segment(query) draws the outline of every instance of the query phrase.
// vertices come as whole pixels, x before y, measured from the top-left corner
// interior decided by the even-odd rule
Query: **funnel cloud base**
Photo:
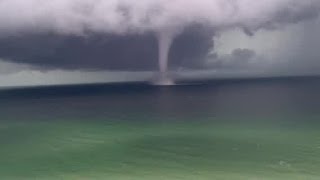
[[[152,80],[151,84],[153,85],[162,86],[171,86],[176,85],[173,78],[167,74],[160,73],[156,78]]]

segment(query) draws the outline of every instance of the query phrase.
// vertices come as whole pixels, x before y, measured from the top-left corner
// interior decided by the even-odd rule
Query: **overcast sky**
[[[217,32],[213,38],[215,47],[205,62],[205,66],[192,72],[192,68],[186,68],[176,69],[181,73],[189,77],[198,75],[210,77],[224,77],[259,76],[269,76],[283,74],[301,75],[310,74],[320,74],[320,38],[319,34],[320,30],[320,18],[315,19],[308,19],[297,23],[289,24],[280,27],[268,29],[263,28],[252,34],[244,33],[243,29],[237,27]],[[0,86],[16,86],[35,85],[58,84],[83,83],[124,81],[129,80],[142,80],[151,79],[155,73],[151,71],[137,71],[131,72],[127,70],[94,70],[88,71],[79,69],[57,68],[42,68],[32,63],[11,61],[0,59]]]
[[[301,74],[312,71],[319,74],[320,74],[320,53],[319,49],[320,45],[320,38],[319,34],[320,30],[320,18],[314,20],[303,22],[296,24],[287,26],[275,31],[263,30],[259,31],[253,36],[247,36],[239,31],[229,31],[224,33],[219,37],[217,37],[216,46],[216,51],[220,54],[231,54],[233,50],[239,48],[253,50],[259,58],[254,59],[254,63],[263,64],[267,64],[271,69],[284,71],[286,70],[302,70]]]

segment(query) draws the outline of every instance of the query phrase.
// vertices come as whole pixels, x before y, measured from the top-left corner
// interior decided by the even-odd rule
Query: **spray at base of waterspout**
[[[161,73],[159,74],[153,79],[151,83],[152,85],[163,86],[171,86],[176,85],[172,77],[167,73]]]

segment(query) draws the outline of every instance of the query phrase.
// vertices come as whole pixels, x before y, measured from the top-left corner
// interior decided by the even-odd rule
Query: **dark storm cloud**
[[[295,23],[319,16],[320,1],[316,0],[198,0],[141,0],[137,1],[129,0],[110,0],[106,1],[96,0],[53,0],[49,1],[37,0],[1,0],[0,5],[0,58],[10,61],[38,65],[44,68],[80,69],[143,70],[156,69],[158,56],[157,34],[166,31],[176,34],[169,55],[171,67],[179,66],[192,67],[202,67],[207,53],[213,44],[212,39],[213,31],[217,32],[232,28],[242,28],[247,35],[254,35],[254,31],[260,28],[272,29],[290,23]],[[232,58],[249,59],[247,52],[235,51]]]
[[[157,38],[151,33],[137,35],[124,35],[120,36],[99,34],[93,34],[87,37],[71,35],[43,34],[25,35],[5,37],[0,38],[0,55],[3,59],[20,63],[27,63],[39,66],[43,68],[84,69],[89,70],[99,70],[103,69],[114,70],[153,70],[157,69],[158,62],[158,51]],[[201,67],[206,55],[210,48],[213,46],[211,33],[206,32],[201,28],[193,27],[185,30],[183,33],[176,37],[171,49],[169,57],[171,67]]]

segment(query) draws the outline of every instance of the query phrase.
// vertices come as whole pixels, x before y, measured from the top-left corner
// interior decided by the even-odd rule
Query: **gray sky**
[[[252,37],[244,35],[244,34],[238,31],[229,31],[221,35],[221,37],[217,37],[218,39],[217,46],[217,52],[224,54],[230,53],[230,50],[238,48],[252,49],[257,53],[277,62],[280,60],[287,61],[293,57],[298,55],[304,57],[309,55],[309,53],[314,53],[318,56],[319,54],[318,47],[320,43],[320,38],[319,34],[320,30],[320,19],[318,19],[287,26],[277,30],[276,31],[262,30],[258,32]]]
[[[238,67],[232,69],[224,68],[219,69],[211,66],[211,62],[216,60],[208,59],[208,69],[200,71],[199,70],[187,73],[186,77],[199,76],[208,77],[223,77],[249,75],[256,76],[260,74],[266,75],[279,74],[279,71],[285,73],[302,75],[310,73],[320,74],[320,38],[319,34],[320,30],[320,19],[288,26],[275,31],[263,30],[259,31],[253,36],[248,36],[239,30],[230,30],[215,37],[215,52],[222,56],[230,56],[233,50],[238,49],[247,49],[252,50],[256,53],[256,57],[248,64],[244,66]],[[0,86],[38,85],[53,84],[85,83],[100,82],[108,82],[132,80],[143,80],[152,78],[155,73],[149,72],[121,72],[109,71],[89,72],[78,70],[74,71],[68,70],[41,70],[31,65],[22,64],[10,62],[0,61]],[[238,59],[233,59],[231,64],[237,64]],[[271,72],[276,69],[278,72]],[[228,61],[228,59],[223,60]]]
[[[40,27],[41,31],[55,31],[64,35],[84,33],[87,27],[94,28],[90,31],[106,33],[129,33],[146,31],[158,31],[173,27],[178,29],[191,21],[201,23],[198,19],[209,18],[205,22],[215,27],[213,39],[215,45],[211,56],[205,62],[205,66],[194,71],[190,68],[180,67],[179,72],[187,77],[193,76],[222,77],[263,76],[286,74],[302,75],[310,73],[315,74],[320,74],[320,37],[320,18],[314,19],[319,11],[320,4],[318,1],[308,0],[302,2],[295,0],[277,0],[259,1],[247,10],[246,5],[251,0],[237,0],[240,11],[237,11],[239,19],[229,16],[224,10],[229,10],[232,5],[225,3],[222,8],[219,3],[226,2],[218,0],[212,1],[208,0],[190,1],[186,4],[179,0],[172,4],[164,0],[154,1],[163,4],[159,6],[153,4],[152,7],[160,7],[160,10],[153,9],[154,12],[163,11],[168,14],[156,19],[150,24],[137,24],[132,20],[127,27],[122,25],[120,17],[117,13],[106,15],[97,14],[99,10],[95,9],[96,13],[92,14],[90,21],[81,19],[73,19],[79,15],[65,13],[70,11],[63,1],[57,0],[53,4],[57,8],[49,9],[53,6],[45,6],[46,13],[38,12],[39,17],[35,19],[33,13],[41,9],[34,8],[32,12],[23,10],[24,17],[13,13],[17,6],[29,6],[37,1],[31,0],[5,0],[0,3],[0,9],[7,11],[0,11],[0,20],[1,24],[0,35],[5,38],[26,32],[33,32],[35,27]],[[153,77],[154,73],[150,71],[130,72],[124,69],[114,70],[103,69],[86,71],[87,70],[64,68],[62,64],[54,68],[47,68],[34,63],[32,58],[27,61],[8,59],[0,56],[0,86],[38,85],[103,82],[149,79]],[[144,1],[140,3],[126,4],[125,9],[129,9],[135,18],[144,18],[145,10],[152,6]],[[178,24],[171,24],[173,17],[180,20]],[[56,20],[65,18],[64,22],[53,21],[53,16]],[[68,2],[77,4],[78,0],[68,0]],[[250,31],[250,35],[244,33],[243,28]],[[109,4],[104,4],[107,9],[114,6]],[[46,19],[56,23],[44,23]],[[86,0],[82,2],[92,3],[94,1]],[[218,10],[212,14],[212,8]],[[101,17],[109,18],[101,21]],[[183,4],[184,9],[178,8]],[[216,16],[220,18],[211,18]],[[7,19],[11,20],[10,24]],[[123,0],[115,0],[115,2]],[[291,8],[295,4],[295,8]]]

